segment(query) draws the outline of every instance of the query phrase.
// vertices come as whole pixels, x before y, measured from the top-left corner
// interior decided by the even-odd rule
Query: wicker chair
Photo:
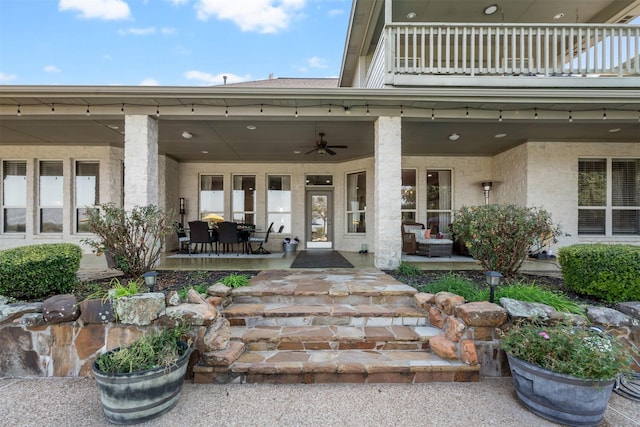
[[[406,222],[401,225],[402,239],[402,252],[410,254],[416,254],[418,249],[418,245],[416,239],[415,231],[425,229],[424,224],[420,223],[410,222]]]

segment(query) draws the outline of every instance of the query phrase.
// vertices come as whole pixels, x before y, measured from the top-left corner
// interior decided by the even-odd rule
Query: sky
[[[0,85],[50,85],[205,86],[223,84],[223,75],[231,83],[280,77],[319,78],[339,76],[352,0],[0,0]]]

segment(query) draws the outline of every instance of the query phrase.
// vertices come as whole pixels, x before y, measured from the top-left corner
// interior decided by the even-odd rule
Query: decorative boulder
[[[99,299],[88,299],[90,300],[85,300],[80,303],[80,320],[85,324],[98,324],[114,322],[116,321],[113,301],[109,299],[105,300]]]
[[[117,318],[120,323],[138,325],[148,325],[158,318],[166,307],[164,293],[156,292],[158,293],[148,293],[126,297],[121,297],[116,300],[114,304]]]
[[[77,304],[77,298],[71,294],[54,295],[43,302],[42,311],[45,322],[50,323],[58,323],[75,321],[79,317],[80,313]]]

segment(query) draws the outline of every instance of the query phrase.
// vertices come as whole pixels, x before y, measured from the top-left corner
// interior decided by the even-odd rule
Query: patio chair
[[[416,254],[418,250],[418,244],[416,238],[416,233],[424,233],[424,226],[422,223],[410,222],[406,222],[401,225],[402,239],[402,252],[409,254]]]
[[[270,254],[270,252],[265,249],[264,246],[268,241],[269,236],[273,229],[274,222],[272,222],[269,227],[264,237],[255,236],[251,236],[248,240],[251,253],[256,254]],[[259,245],[257,249],[255,250],[251,247],[251,243],[258,243]]]
[[[202,247],[209,245],[209,254],[210,256],[213,248],[213,244],[216,243],[216,253],[218,253],[218,246],[216,241],[212,238],[208,227],[208,223],[204,221],[189,221],[190,237],[190,244],[201,245],[201,251],[203,250]],[[189,253],[191,254],[191,250]]]
[[[237,255],[239,255],[240,251],[240,246],[243,241],[241,233],[239,233],[238,228],[238,224],[234,222],[225,221],[218,223],[218,242],[223,245],[223,250],[226,252],[228,249],[229,245],[236,245]]]
[[[175,222],[173,224],[178,239],[179,245],[179,249],[178,253],[185,253],[185,248],[188,253],[191,254],[190,240],[189,236],[187,236],[186,232],[179,223]]]

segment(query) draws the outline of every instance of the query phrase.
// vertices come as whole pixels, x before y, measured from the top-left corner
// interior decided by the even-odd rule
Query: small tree
[[[513,205],[486,205],[488,206],[464,207],[455,213],[452,230],[455,235],[462,238],[470,253],[479,262],[486,271],[497,271],[506,276],[511,276],[519,269],[522,263],[526,258],[532,246],[554,242],[560,233],[559,226],[552,225],[550,213],[542,209],[521,207]]]
[[[128,278],[136,278],[145,272],[153,269],[160,259],[164,239],[172,230],[169,216],[154,205],[142,206],[136,206],[130,211],[117,207],[113,203],[101,204],[98,208],[88,210],[87,217],[87,224],[91,231],[97,235],[98,239],[86,239],[82,241],[98,253],[110,252],[116,262],[116,269],[121,270]]]

